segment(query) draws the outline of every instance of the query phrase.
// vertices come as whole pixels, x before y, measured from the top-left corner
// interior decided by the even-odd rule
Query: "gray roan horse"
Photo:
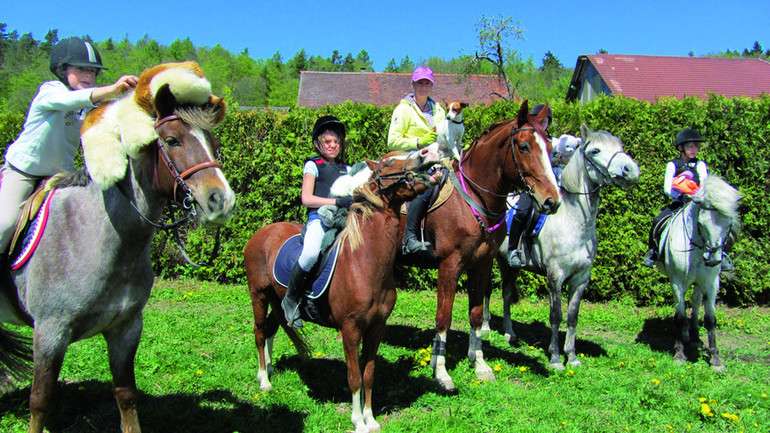
[[[560,180],[563,202],[555,214],[548,216],[539,235],[534,238],[525,237],[523,245],[528,260],[525,269],[546,276],[550,299],[550,323],[552,332],[549,350],[551,354],[550,367],[561,371],[565,368],[560,357],[559,328],[562,321],[561,292],[565,285],[569,287],[569,303],[567,315],[568,328],[564,349],[571,365],[576,366],[581,364],[575,354],[575,329],[577,325],[579,305],[584,292],[590,280],[591,268],[597,253],[596,220],[601,190],[606,184],[626,188],[637,184],[640,172],[637,164],[623,150],[621,139],[605,131],[591,132],[584,123],[581,128],[583,142],[564,169]],[[509,266],[507,262],[508,238],[501,245],[498,263],[502,275],[503,309],[503,326],[506,338],[510,341],[515,339],[510,312],[511,304],[516,294],[516,281],[519,270]],[[485,324],[489,322],[489,293],[485,301]]]
[[[656,264],[657,268],[669,278],[675,302],[675,314],[674,319],[677,332],[675,344],[675,360],[682,362],[686,360],[685,344],[699,341],[698,332],[699,328],[698,311],[702,303],[704,307],[704,325],[708,333],[708,351],[712,370],[721,371],[725,369],[725,365],[719,356],[716,344],[716,334],[715,301],[720,285],[720,275],[723,250],[733,231],[737,232],[739,228],[738,215],[738,203],[741,197],[735,189],[718,176],[709,175],[687,205],[673,215],[661,238],[661,248],[660,259]],[[691,316],[689,324],[686,316],[685,293],[694,284],[694,289],[691,296]]]
[[[134,360],[142,330],[142,311],[149,298],[153,277],[150,255],[150,244],[164,208],[174,197],[205,221],[223,224],[234,210],[235,196],[214,157],[219,142],[207,131],[223,118],[225,105],[221,98],[205,95],[207,102],[199,105],[181,104],[186,98],[171,92],[178,76],[158,74],[156,78],[173,80],[160,86],[146,70],[136,90],[111,104],[93,110],[84,123],[84,131],[90,123],[94,133],[88,141],[84,132],[83,142],[90,179],[73,186],[63,186],[56,190],[52,199],[47,227],[36,252],[22,268],[14,271],[3,270],[0,318],[3,322],[33,326],[33,376],[30,399],[30,432],[42,432],[51,407],[51,402],[67,347],[73,342],[102,334],[106,341],[115,394],[121,416],[123,432],[140,432],[136,406],[137,393],[134,369]],[[0,341],[3,357],[22,355],[29,342],[0,327]],[[111,168],[122,168],[122,174],[111,187],[96,180],[105,180],[102,164],[111,157]],[[128,143],[127,134],[143,130],[157,138],[144,142]],[[148,93],[151,113],[138,107],[140,92]],[[19,357],[3,371],[20,378]],[[118,157],[109,154],[109,150],[133,145],[133,150]],[[121,129],[109,127],[110,122],[127,127],[113,140],[107,132]],[[107,138],[108,143],[93,143],[95,136]],[[91,151],[101,144],[108,144],[104,150]],[[196,75],[191,81],[206,80]],[[92,157],[101,152],[102,160]]]

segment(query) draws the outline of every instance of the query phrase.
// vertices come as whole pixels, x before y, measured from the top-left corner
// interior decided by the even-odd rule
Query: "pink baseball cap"
[[[434,75],[431,69],[427,67],[422,66],[415,69],[412,76],[412,83],[416,82],[422,79],[426,79],[433,83],[434,83]]]

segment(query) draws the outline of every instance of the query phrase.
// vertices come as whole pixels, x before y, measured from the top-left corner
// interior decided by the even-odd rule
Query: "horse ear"
[[[522,103],[516,118],[518,128],[519,127],[520,127],[526,123],[527,123],[527,119],[529,111],[528,104],[528,100],[525,99]]]
[[[377,167],[378,163],[378,161],[374,161],[367,158],[365,158],[366,165],[367,165],[372,172],[374,172]]]
[[[212,95],[210,96],[208,104],[214,107],[215,118],[214,121],[215,124],[219,124],[224,119],[226,112],[226,103],[223,98]]]
[[[587,138],[592,132],[592,130],[588,127],[586,123],[582,123],[580,127],[581,135],[583,139],[584,143],[585,142]]]
[[[169,84],[165,84],[159,88],[156,94],[154,102],[155,106],[155,110],[159,119],[172,115],[176,104],[176,99],[170,89]]]

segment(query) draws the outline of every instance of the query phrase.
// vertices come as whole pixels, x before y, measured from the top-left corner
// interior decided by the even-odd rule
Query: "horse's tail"
[[[294,345],[299,355],[303,359],[308,359],[310,356],[310,350],[307,344],[302,337],[302,335],[294,328],[282,323],[281,326],[284,330]]]
[[[28,379],[32,371],[32,354],[31,339],[8,329],[2,324],[0,324],[0,373],[7,374],[18,380],[23,380]]]

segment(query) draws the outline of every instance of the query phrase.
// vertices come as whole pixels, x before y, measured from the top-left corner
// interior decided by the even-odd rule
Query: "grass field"
[[[484,356],[497,375],[497,382],[479,383],[467,358],[467,299],[459,293],[455,306],[453,326],[448,339],[448,366],[459,392],[443,395],[432,381],[429,350],[433,335],[436,296],[429,291],[400,292],[377,363],[374,393],[375,414],[384,432],[770,432],[770,312],[769,308],[729,309],[718,305],[718,345],[728,368],[722,373],[712,373],[703,355],[681,366],[673,362],[673,309],[669,306],[641,308],[626,304],[582,304],[577,346],[583,366],[562,372],[548,370],[548,309],[545,301],[527,301],[514,306],[513,314],[520,340],[510,345],[499,332],[502,303],[499,292],[492,297],[493,331],[485,336]],[[249,298],[245,287],[185,280],[173,281],[158,280],[145,313],[145,327],[136,362],[137,381],[140,392],[139,415],[144,433],[199,432],[229,433],[286,432],[322,432],[351,430],[351,408],[341,344],[335,331],[310,324],[305,326],[305,337],[312,350],[312,359],[301,360],[282,331],[276,337],[273,391],[261,393],[256,379],[257,363]],[[95,338],[71,345],[61,374],[57,406],[48,423],[49,432],[119,432],[119,415],[112,394],[104,340]],[[0,433],[27,431],[29,381],[0,397]]]

